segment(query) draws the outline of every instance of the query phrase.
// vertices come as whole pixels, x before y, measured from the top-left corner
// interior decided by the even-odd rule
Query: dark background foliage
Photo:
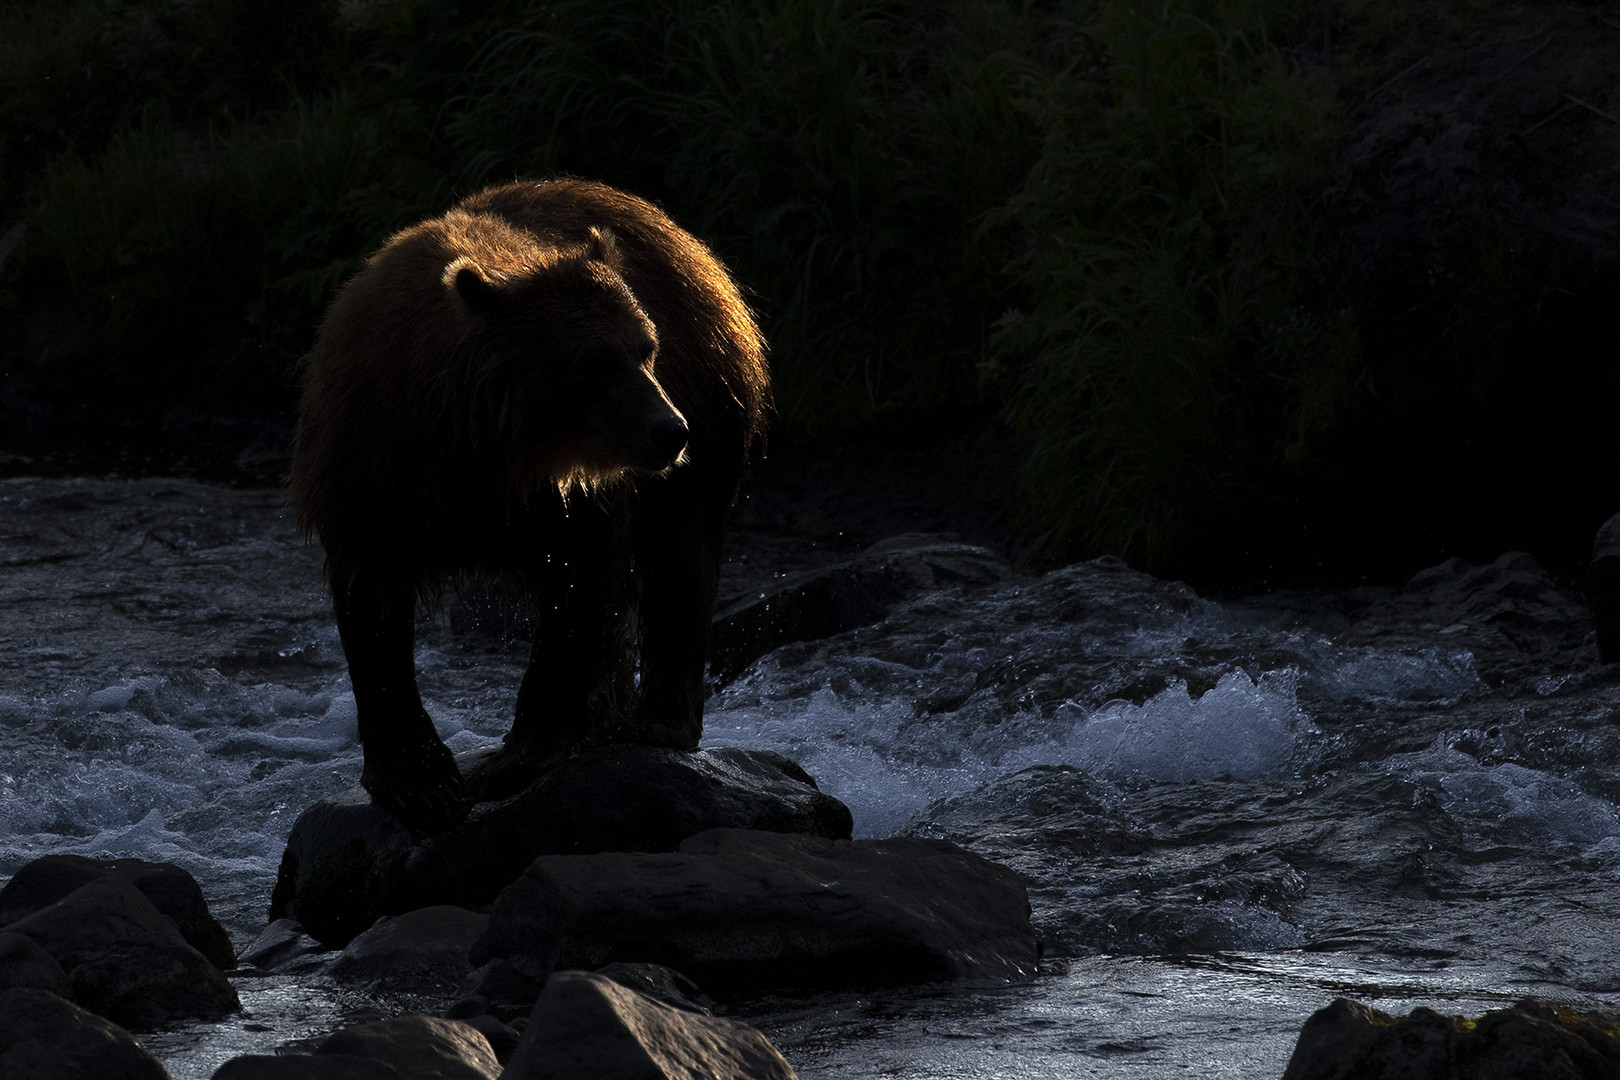
[[[778,401],[771,451],[778,458],[877,462],[898,452],[1004,471],[1006,542],[1036,562],[1115,552],[1145,568],[1223,585],[1310,575],[1393,577],[1452,554],[1481,560],[1515,546],[1576,572],[1596,525],[1616,508],[1614,301],[1620,194],[1620,26],[1603,5],[1182,0],[1159,6],[1100,0],[676,0],[487,0],[67,0],[50,6],[0,0],[0,440],[6,470],[178,470],[245,482],[275,481],[283,469],[300,359],[335,288],[392,232],[492,180],[567,172],[599,178],[654,199],[715,248],[752,292],[771,340]]]

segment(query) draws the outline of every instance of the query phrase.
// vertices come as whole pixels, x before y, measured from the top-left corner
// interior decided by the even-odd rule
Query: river
[[[1442,564],[1400,588],[1316,589],[1213,599],[1107,560],[912,596],[870,627],[773,650],[712,696],[704,742],[787,752],[852,809],[860,837],[909,833],[955,839],[1023,875],[1046,948],[1045,974],[1027,985],[765,998],[733,1003],[733,1013],[765,1029],[805,1078],[1280,1076],[1303,1020],[1338,995],[1401,1013],[1416,1005],[1471,1014],[1532,994],[1587,1008],[1620,1005],[1620,727],[1620,671],[1599,666],[1580,603],[1524,555],[1486,565]],[[51,851],[172,861],[192,872],[240,949],[259,932],[286,834],[302,807],[358,779],[353,700],[320,578],[320,551],[297,538],[278,492],[163,479],[11,478],[0,484],[0,875]],[[343,990],[319,974],[238,978],[242,1017],[142,1036],[178,1080],[208,1076],[221,1061],[411,1006]],[[439,615],[423,625],[418,657],[425,701],[453,750],[478,749],[504,733],[526,649]],[[844,556],[803,539],[741,529],[735,537],[726,588],[740,593]]]

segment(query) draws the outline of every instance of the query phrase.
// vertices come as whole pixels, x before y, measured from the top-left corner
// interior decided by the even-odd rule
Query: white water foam
[[[1294,768],[1304,740],[1317,732],[1297,704],[1297,672],[1286,669],[1263,674],[1257,682],[1241,671],[1228,672],[1208,691],[1194,699],[1183,681],[1177,681],[1141,705],[1115,700],[1088,714],[1071,702],[1057,710],[1071,725],[1061,741],[1012,757],[1026,764],[1070,764],[1103,779],[1176,783],[1215,778],[1253,779]]]
[[[1425,750],[1395,760],[1394,767],[1409,777],[1420,790],[1435,797],[1447,813],[1505,842],[1593,853],[1609,851],[1620,845],[1620,816],[1612,803],[1582,791],[1574,782],[1537,769],[1511,763],[1488,765],[1451,745],[1449,737],[1441,734]]]
[[[866,694],[858,683],[845,683],[837,691],[829,681],[811,693],[773,698],[752,685],[746,703],[731,704],[724,695],[710,704],[705,743],[775,750],[797,760],[825,790],[851,806],[859,836],[887,836],[938,799],[965,792],[989,780],[1036,765],[1071,765],[1110,781],[1177,783],[1226,776],[1249,779],[1294,768],[1316,730],[1297,705],[1297,675],[1292,669],[1264,674],[1257,682],[1241,671],[1230,672],[1197,699],[1179,681],[1141,705],[1115,700],[1090,713],[1069,701],[1047,715],[1031,707],[1003,717],[919,716],[911,698]]]
[[[1393,701],[1449,704],[1487,689],[1478,674],[1474,655],[1468,650],[1423,649],[1404,652],[1374,649],[1336,650],[1311,666],[1307,678],[1310,687],[1337,701],[1389,702]]]

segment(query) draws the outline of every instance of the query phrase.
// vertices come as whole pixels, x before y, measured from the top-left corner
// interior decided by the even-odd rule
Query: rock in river
[[[502,957],[531,978],[561,968],[595,968],[616,960],[669,964],[714,991],[817,986],[862,986],[929,981],[1017,979],[1034,975],[1039,954],[1025,888],[1014,873],[947,842],[906,838],[850,841],[730,829],[695,835],[670,854],[616,853],[540,857],[492,906],[488,931],[472,950],[474,964]]]
[[[158,1059],[145,1050],[127,1031],[53,994],[39,990],[16,988],[0,993],[0,1076],[13,1080],[167,1080],[170,1076]]]
[[[1352,1001],[1340,998],[1311,1016],[1304,1026],[1283,1080],[1545,1080],[1607,1080],[1620,1075],[1620,1032],[1612,1018],[1527,998],[1510,1008],[1494,1010],[1475,1020],[1438,1013],[1421,1007],[1400,1019]]]
[[[551,976],[528,1021],[524,1036],[502,1076],[506,1080],[678,1080],[699,1076],[713,1080],[795,1080],[797,1073],[762,1033],[746,1024],[675,1007],[638,992],[602,974],[562,970]]]
[[[539,855],[609,851],[669,852],[688,837],[713,828],[732,827],[840,838],[851,835],[851,814],[841,802],[817,790],[812,779],[786,757],[765,751],[718,748],[688,752],[615,744],[567,758],[514,797],[476,806],[462,825],[434,835],[415,834],[386,812],[376,809],[359,786],[316,804],[302,814],[291,832],[271,901],[270,918],[295,917],[314,938],[330,946],[341,946],[382,917],[438,904],[485,907]]]
[[[5,929],[28,938],[56,960],[68,976],[74,1001],[96,1013],[131,1028],[147,1028],[180,1019],[221,1016],[241,1008],[234,988],[212,963],[183,937],[173,920],[158,910],[142,891],[121,873],[98,874],[59,899],[45,899],[39,909],[14,920]],[[28,866],[17,874],[27,892]],[[14,905],[11,914],[24,909]]]

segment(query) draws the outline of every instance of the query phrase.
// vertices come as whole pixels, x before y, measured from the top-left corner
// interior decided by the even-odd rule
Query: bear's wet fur
[[[745,463],[761,434],[769,397],[763,338],[738,288],[714,254],[650,203],[596,182],[560,179],[499,185],[467,197],[444,215],[399,232],[345,285],[326,316],[306,368],[289,488],[301,528],[323,542],[339,629],[358,706],[364,784],[376,804],[416,826],[442,825],[464,814],[469,798],[495,798],[519,789],[549,762],[591,743],[625,740],[691,750],[701,737],[704,667],[725,523]],[[464,780],[417,695],[413,653],[416,602],[469,575],[494,575],[525,591],[534,601],[533,651],[504,747]]]

